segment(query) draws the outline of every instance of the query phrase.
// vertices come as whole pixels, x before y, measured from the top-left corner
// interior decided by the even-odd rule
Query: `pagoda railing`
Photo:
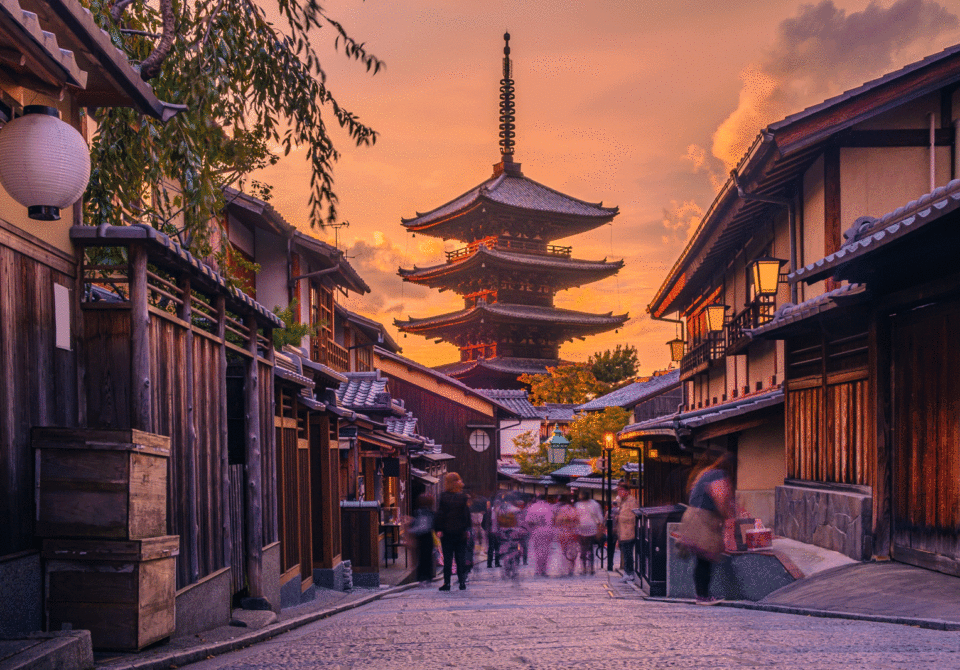
[[[491,236],[471,243],[464,247],[446,253],[447,262],[452,262],[469,256],[475,253],[481,246],[490,249],[500,249],[523,253],[540,255],[555,256],[570,258],[573,247],[548,244],[539,241],[504,237]]]

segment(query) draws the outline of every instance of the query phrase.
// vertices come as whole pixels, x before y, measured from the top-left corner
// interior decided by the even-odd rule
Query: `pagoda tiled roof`
[[[606,314],[597,314],[549,307],[508,303],[492,303],[479,305],[455,312],[419,319],[398,320],[394,323],[403,330],[416,331],[430,330],[449,325],[461,324],[488,317],[495,321],[562,326],[566,326],[574,330],[592,331],[597,328],[603,329],[621,326],[628,318],[628,314],[614,315],[610,312]]]
[[[444,286],[457,275],[479,270],[483,265],[536,272],[550,272],[558,291],[614,274],[623,267],[623,260],[609,262],[605,259],[598,261],[572,259],[560,256],[520,253],[494,249],[481,245],[476,252],[455,261],[423,268],[414,266],[412,270],[400,269],[397,273],[407,281],[434,286]]]
[[[423,230],[466,212],[483,202],[534,212],[597,220],[596,225],[600,225],[620,213],[618,207],[605,207],[600,203],[590,203],[564,194],[521,175],[503,173],[482,183],[456,198],[432,210],[401,221],[404,226],[412,230]]]

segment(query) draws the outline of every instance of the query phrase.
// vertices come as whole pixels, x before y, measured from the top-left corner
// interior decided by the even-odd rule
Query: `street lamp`
[[[607,497],[607,572],[613,571],[613,527],[612,504],[612,454],[615,446],[613,433],[606,433],[604,436],[604,443],[603,447],[605,454],[605,458],[607,481],[606,491]]]
[[[552,436],[548,443],[548,462],[552,465],[563,465],[566,461],[567,452],[570,441],[562,435],[559,426],[556,426]]]
[[[755,259],[748,266],[756,293],[762,296],[771,296],[776,295],[778,289],[780,269],[787,261],[767,256],[763,256]]]

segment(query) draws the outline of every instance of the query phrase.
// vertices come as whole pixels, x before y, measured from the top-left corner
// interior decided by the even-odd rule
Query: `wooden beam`
[[[245,325],[250,329],[246,347],[252,358],[246,362],[244,397],[247,433],[245,438],[246,474],[246,484],[245,488],[246,508],[245,524],[246,534],[246,559],[249,593],[252,598],[264,598],[263,561],[263,519],[262,496],[263,486],[262,475],[260,434],[261,434],[258,362],[257,349],[257,322],[252,314],[245,317]]]
[[[155,433],[152,412],[152,388],[150,372],[150,363],[149,320],[147,276],[147,253],[143,244],[131,244],[128,251],[131,316],[131,428]]]
[[[198,484],[197,461],[197,439],[194,388],[195,384],[193,351],[194,343],[193,329],[188,326],[185,330],[185,359],[182,363],[186,382],[184,386],[186,409],[186,430],[185,443],[180,445],[184,452],[184,460],[186,484],[186,500],[179,501],[187,506],[188,525],[186,537],[181,537],[181,545],[185,544],[188,552],[188,566],[191,584],[196,582],[200,579],[199,557]],[[180,318],[187,324],[191,323],[192,311],[190,276],[186,275],[180,279],[180,296],[182,300],[179,312]]]
[[[898,129],[849,131],[842,134],[838,139],[838,146],[845,147],[871,148],[906,147],[929,147],[929,128],[921,129]],[[935,145],[940,146],[953,146],[953,129],[940,128],[935,130]]]
[[[220,373],[218,381],[219,391],[219,408],[220,423],[219,438],[221,446],[220,463],[220,472],[221,484],[223,492],[221,512],[222,516],[221,530],[223,549],[223,566],[230,566],[232,562],[232,534],[230,501],[228,493],[230,489],[229,460],[228,416],[227,405],[227,390],[226,319],[226,297],[222,294],[218,294],[214,300],[214,306],[217,312],[217,337],[220,343],[219,350]]]

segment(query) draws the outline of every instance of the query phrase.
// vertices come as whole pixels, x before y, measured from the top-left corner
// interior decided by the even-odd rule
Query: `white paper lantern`
[[[60,210],[74,204],[82,195],[89,181],[91,167],[89,149],[82,135],[74,128],[61,120],[55,108],[43,106],[26,106],[23,115],[6,124],[0,132],[0,183],[13,199],[28,208],[28,216],[32,219],[48,221],[60,219]]]

